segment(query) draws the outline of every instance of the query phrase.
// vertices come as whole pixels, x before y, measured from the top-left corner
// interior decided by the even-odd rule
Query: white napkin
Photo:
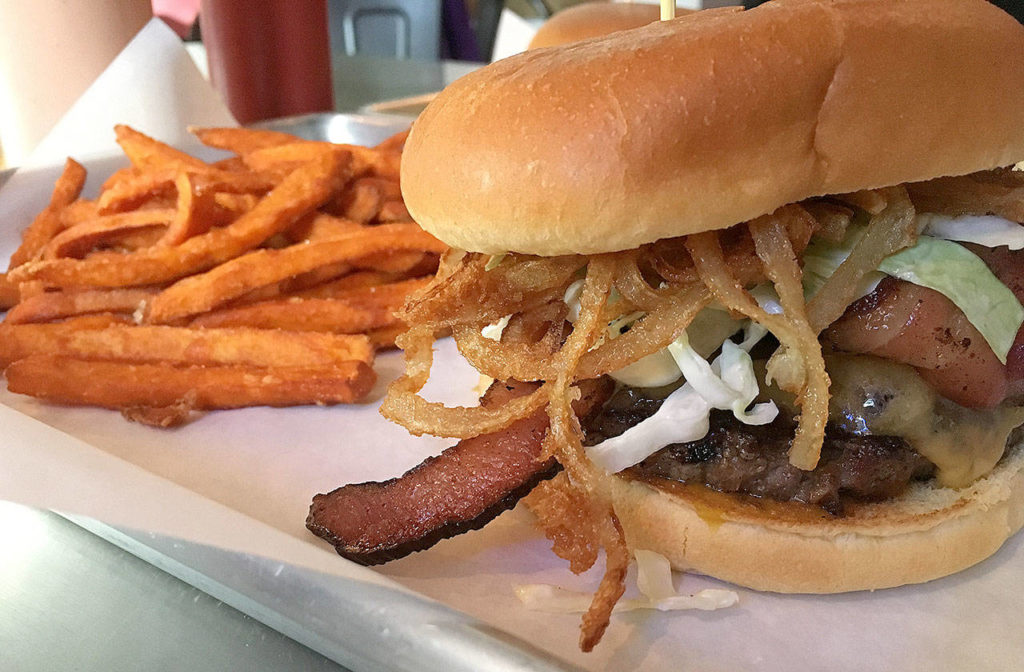
[[[221,99],[199,72],[180,39],[161,19],[152,19],[134,38],[78,100],[40,143],[23,166],[35,167],[62,163],[70,151],[80,160],[118,152],[112,129],[116,123],[126,124],[170,144],[181,144],[188,138],[187,125],[232,126],[238,125]]]

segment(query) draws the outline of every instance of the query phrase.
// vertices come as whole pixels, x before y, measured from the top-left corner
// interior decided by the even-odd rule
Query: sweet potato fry
[[[432,281],[432,277],[417,277],[383,284],[360,287],[351,287],[337,292],[334,297],[360,306],[376,306],[380,305],[396,309],[402,306],[408,296],[426,287]]]
[[[355,260],[381,251],[402,250],[427,251],[439,253],[446,247],[414,224],[395,224],[358,231],[347,237],[303,245],[297,245],[277,250],[258,250],[224,263],[203,274],[183,279],[165,290],[150,303],[146,321],[155,324],[166,324],[212,309],[253,290],[326,265]]]
[[[266,301],[204,313],[191,321],[190,327],[252,327],[262,329],[277,329],[345,334],[357,334],[381,327],[393,325],[397,322],[392,308],[385,306],[358,306],[345,301],[333,299],[298,299],[291,298]]]
[[[124,254],[134,252],[157,245],[163,235],[165,229],[158,227],[134,229],[105,242],[104,251]]]
[[[175,179],[175,184],[178,194],[175,213],[158,244],[162,246],[178,245],[188,239],[207,232],[215,224],[215,194],[211,191],[198,192],[192,175],[186,171],[180,171]]]
[[[35,258],[52,238],[62,230],[64,226],[60,217],[60,211],[78,198],[85,183],[86,171],[84,167],[69,157],[65,163],[64,169],[55,186],[49,203],[22,234],[22,242],[10,258],[9,268],[15,268]]]
[[[248,170],[240,156],[231,156],[212,163],[211,166],[220,170],[231,172],[245,172]]]
[[[211,168],[205,171],[193,173],[197,189],[201,191],[211,191],[219,193],[262,195],[279,185],[283,178],[280,174],[265,173],[248,171],[244,172],[233,172]]]
[[[10,282],[7,278],[6,273],[0,273],[0,311],[4,311],[9,309],[18,303],[20,299],[20,291],[18,285]]]
[[[247,292],[230,304],[234,306],[245,305],[257,302],[290,297],[306,289],[324,284],[333,281],[339,277],[349,273],[352,269],[350,264],[342,262],[337,264],[332,264]]]
[[[395,182],[399,181],[401,153],[397,151],[379,151],[375,149],[361,146],[344,144],[335,146],[347,149],[353,153],[353,173],[357,176],[374,176],[384,178]]]
[[[142,169],[171,166],[177,170],[184,168],[189,168],[201,170],[209,166],[203,161],[144,134],[126,125],[120,124],[115,126],[116,139],[125,154],[136,168]]]
[[[40,294],[44,293],[46,290],[45,286],[41,283],[37,281],[31,281],[19,283],[8,282],[18,288],[20,301],[23,301]]]
[[[175,180],[180,170],[173,166],[162,166],[157,168],[132,174],[102,190],[96,202],[96,209],[104,215],[129,210],[155,199],[170,198],[175,194]],[[187,168],[183,169],[190,173],[198,191],[237,194],[262,194],[274,188],[282,180],[282,176],[267,173],[245,172],[234,172],[213,166],[207,166],[201,169]]]
[[[399,273],[392,273],[374,270],[360,270],[295,292],[290,295],[297,298],[342,298],[348,290],[375,286],[409,279],[406,275]]]
[[[78,329],[100,329],[115,325],[134,325],[135,323],[131,316],[124,313],[104,312],[84,315],[68,317],[59,323]]]
[[[141,173],[133,165],[129,165],[114,171],[110,176],[108,176],[101,186],[100,191],[105,191],[116,187],[119,183],[133,179]]]
[[[246,406],[348,403],[364,397],[375,383],[372,361],[377,349],[389,348],[405,327],[394,314],[410,294],[425,284],[446,247],[413,224],[404,206],[399,185],[399,163],[407,132],[397,134],[372,148],[306,140],[273,131],[232,128],[190,129],[208,146],[232,151],[235,155],[209,164],[127,126],[117,126],[115,135],[131,164],[111,174],[93,201],[80,198],[85,169],[69,160],[47,207],[27,231],[7,273],[0,273],[0,311],[8,311],[0,327],[0,370],[6,369],[9,390],[61,403],[117,408],[128,420],[158,427],[182,425],[197,410]]]
[[[207,146],[232,152],[239,155],[247,154],[262,149],[279,145],[293,143],[300,139],[295,136],[281,132],[259,129],[231,127],[216,127],[212,128],[196,127],[190,127],[188,130]]]
[[[51,321],[57,319],[94,313],[105,313],[109,312],[131,314],[138,310],[144,303],[156,295],[157,290],[149,289],[112,289],[108,290],[70,290],[40,293],[24,298],[7,312],[4,324],[22,324]]]
[[[242,154],[242,159],[249,168],[255,171],[275,172],[280,171],[290,171],[296,166],[315,160],[321,153],[336,151],[336,146],[330,143],[300,140],[296,140],[292,142],[263,147],[247,153]]]
[[[396,348],[395,342],[397,337],[406,330],[406,324],[398,322],[392,325],[369,330],[366,334],[376,351]]]
[[[397,181],[380,177],[366,176],[353,181],[352,185],[353,187],[357,184],[370,184],[377,188],[383,197],[385,201],[399,200],[402,198],[400,185]]]
[[[390,152],[401,152],[404,148],[405,143],[411,129],[396,133],[378,144],[373,148],[379,151]]]
[[[79,199],[69,204],[60,210],[61,230],[66,229],[86,221],[94,219],[100,216],[98,205],[95,200],[83,200]]]
[[[360,268],[376,270],[398,274],[415,275],[421,275],[435,271],[437,267],[437,254],[432,252],[393,250],[388,250],[359,258],[352,264]]]
[[[132,406],[120,409],[122,415],[126,420],[154,427],[169,428],[180,426],[187,422],[191,413],[196,409],[196,393],[190,392],[172,404],[165,406]]]
[[[14,362],[5,370],[10,392],[34,396],[51,402],[119,409],[138,406],[165,407],[175,404],[190,394],[194,395],[196,409],[206,410],[261,406],[326,405],[359,401],[372,389],[376,376],[371,366],[361,360],[328,367],[271,369],[247,366],[180,366],[166,363],[150,364],[87,360],[60,356],[32,356]]]
[[[233,193],[222,191],[214,191],[214,201],[216,205],[226,211],[238,215],[249,211],[255,206],[258,201],[257,197],[253,194],[249,193]]]
[[[358,222],[340,217],[321,213],[302,221],[288,231],[288,237],[293,242],[305,241],[310,242],[316,242],[343,237],[364,226]]]
[[[251,249],[289,226],[332,196],[345,182],[349,173],[350,156],[343,152],[324,153],[319,159],[296,170],[248,212],[229,225],[189,239],[178,246],[151,248],[124,255],[94,255],[82,260],[62,259],[34,262],[20,266],[10,278],[14,281],[40,280],[49,286],[60,287],[76,286],[117,287],[159,284],[211,268]]]
[[[158,169],[143,172],[133,171],[114,181],[108,180],[96,201],[95,207],[99,214],[113,214],[131,210],[156,197],[170,196],[173,192],[174,180],[178,171],[169,165]]]
[[[109,360],[142,363],[165,362],[181,364],[232,364],[271,367],[326,367],[349,361],[372,362],[374,352],[366,336],[256,329],[197,329],[127,325],[110,325],[104,328],[86,328],[74,323],[30,324],[6,324],[0,324],[0,369],[28,356],[59,354],[82,359]]]
[[[384,195],[381,189],[375,182],[380,181],[373,178],[355,180],[346,191],[339,204],[341,217],[365,224],[375,219],[384,201]]]
[[[169,209],[143,209],[103,216],[83,222],[60,232],[43,248],[42,259],[54,259],[67,257],[80,258],[99,245],[103,244],[106,240],[115,239],[127,232],[144,228],[158,227],[165,228],[176,217],[176,211]]]
[[[411,216],[403,201],[399,200],[385,201],[379,209],[376,216],[377,221],[384,223],[397,222],[413,221]]]

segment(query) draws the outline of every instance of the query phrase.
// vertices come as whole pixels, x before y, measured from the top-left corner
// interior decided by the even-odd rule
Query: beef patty
[[[640,475],[661,477],[685,483],[700,483],[719,491],[746,494],[781,501],[795,501],[816,505],[835,515],[841,515],[848,500],[877,501],[897,495],[912,481],[932,477],[936,468],[900,437],[850,434],[828,426],[818,466],[812,471],[799,470],[788,462],[788,453],[796,424],[793,417],[783,412],[769,425],[753,426],[742,424],[727,411],[712,411],[708,435],[698,441],[667,445],[632,469]],[[587,446],[619,434],[652,415],[660,406],[667,391],[622,387],[613,396],[600,413],[590,418],[584,426]]]

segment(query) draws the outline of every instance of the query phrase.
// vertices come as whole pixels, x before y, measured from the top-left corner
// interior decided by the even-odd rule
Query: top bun
[[[541,26],[529,44],[530,49],[560,45],[606,35],[614,32],[636,28],[660,20],[660,6],[656,4],[601,2],[588,2],[570,7],[558,12]],[[680,14],[688,10],[678,10]]]
[[[750,11],[708,10],[571,45],[528,51],[465,76],[442,91],[417,120],[404,150],[401,180],[406,206],[423,228],[454,247],[486,253],[518,252],[542,255],[610,253],[664,238],[727,227],[811,196],[852,191],[1009,165],[1024,158],[1024,26],[985,0],[775,0]]]

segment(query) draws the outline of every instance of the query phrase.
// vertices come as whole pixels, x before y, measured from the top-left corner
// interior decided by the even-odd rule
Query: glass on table
[[[298,2],[283,0],[202,0],[200,8],[200,28],[207,53],[211,80],[238,121],[243,124],[265,119],[333,110],[333,100],[326,0],[305,0]]]

